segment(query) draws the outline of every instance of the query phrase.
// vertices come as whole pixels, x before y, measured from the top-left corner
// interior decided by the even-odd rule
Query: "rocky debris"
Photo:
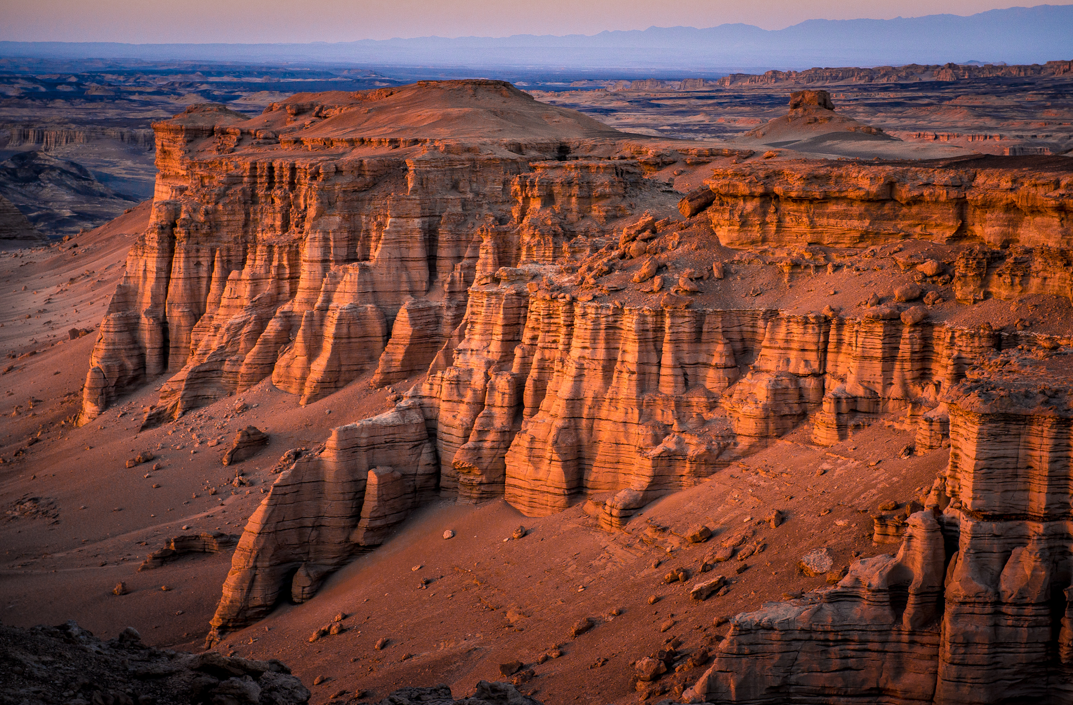
[[[691,576],[690,572],[684,567],[679,567],[665,574],[663,579],[663,583],[666,584],[683,583],[688,581]]]
[[[721,575],[712,579],[696,585],[690,592],[690,597],[695,600],[704,601],[722,589],[727,583],[727,579]]]
[[[811,577],[825,574],[833,568],[833,558],[826,547],[812,550],[803,556],[798,564],[799,571],[806,576]]]
[[[152,461],[155,457],[153,453],[148,451],[140,453],[135,457],[127,460],[125,466],[128,468],[132,468],[144,463]]]
[[[164,547],[149,554],[138,569],[139,572],[160,567],[185,555],[194,554],[215,554],[234,547],[238,541],[236,536],[220,532],[204,532],[197,534],[189,534],[177,536],[167,540]]]
[[[4,699],[22,703],[130,703],[164,705],[188,705],[199,702],[235,705],[301,705],[309,701],[310,693],[279,660],[257,661],[225,656],[211,651],[198,654],[161,650],[144,645],[135,629],[127,628],[116,639],[102,641],[72,622],[56,627],[36,627],[24,630],[0,625],[0,680]]]
[[[1067,365],[1025,361],[1010,371],[1001,364],[952,388],[946,395],[952,445],[948,468],[936,481],[921,512],[919,504],[883,501],[879,511],[892,512],[877,522],[878,539],[891,539],[902,531],[898,555],[882,555],[856,561],[846,571],[811,559],[813,574],[823,574],[834,587],[736,617],[710,668],[685,696],[711,702],[783,702],[813,691],[808,684],[817,679],[845,694],[867,692],[897,702],[1037,702],[1057,705],[1068,700],[1064,666],[1044,656],[1058,648],[1066,628],[1068,575],[1053,570],[1052,550],[1069,547],[1069,487],[1042,491],[1041,478],[1068,477],[1072,468],[1066,448],[1073,426],[1073,393]],[[823,658],[806,657],[808,647],[823,643]],[[779,694],[770,698],[737,695],[760,692]]]
[[[659,262],[654,258],[649,258],[643,262],[640,268],[630,279],[635,283],[642,283],[649,280],[657,274],[660,266]]]
[[[253,426],[248,426],[244,429],[239,430],[236,434],[231,447],[224,455],[222,459],[223,465],[227,466],[235,464],[254,456],[260,449],[269,444],[269,436]]]
[[[513,684],[494,682],[478,681],[473,694],[465,698],[456,700],[453,696],[449,686],[439,686],[428,688],[404,688],[393,692],[386,698],[381,701],[379,705],[542,705],[539,701],[520,693]]]

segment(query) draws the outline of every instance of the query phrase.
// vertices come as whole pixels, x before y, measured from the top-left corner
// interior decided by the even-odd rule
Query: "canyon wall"
[[[197,407],[267,381],[308,405],[359,379],[410,387],[392,411],[337,427],[323,447],[300,456],[281,473],[242,533],[209,638],[262,617],[281,600],[308,601],[331,572],[383,542],[414,509],[438,496],[474,503],[499,496],[527,515],[547,515],[587,499],[602,528],[619,529],[645,504],[703,479],[790,432],[804,428],[816,445],[832,445],[881,417],[915,433],[918,450],[951,445],[951,460],[923,511],[910,516],[900,552],[859,562],[836,587],[736,618],[710,669],[690,693],[697,700],[750,703],[805,702],[977,703],[1069,701],[1073,640],[1069,393],[1059,339],[957,320],[958,310],[988,299],[1071,295],[1071,177],[1068,169],[997,163],[853,164],[770,162],[717,146],[661,142],[618,133],[574,112],[541,104],[500,82],[474,81],[293,97],[250,119],[219,106],[197,106],[156,126],[158,174],[151,226],[135,244],[94,346],[79,422],[89,423],[123,395],[155,379],[163,386],[145,425],[165,423]],[[814,288],[852,260],[883,249],[890,282],[924,283],[909,294],[875,292],[857,308],[831,306]],[[681,199],[664,180],[674,169],[717,160],[704,187]],[[942,252],[941,261],[915,254],[914,242]]]
[[[857,562],[838,586],[733,618],[729,635],[716,653],[714,664],[688,694],[695,701],[723,703],[876,702],[971,703],[1066,703],[1073,697],[1073,539],[1070,529],[1073,412],[1068,362],[1061,358],[1025,364],[1008,353],[995,365],[952,388],[947,395],[951,434],[951,463],[933,487],[926,509],[910,517],[906,536],[897,556],[882,556]]]

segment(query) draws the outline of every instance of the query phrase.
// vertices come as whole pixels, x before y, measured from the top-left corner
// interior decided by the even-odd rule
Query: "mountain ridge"
[[[906,63],[939,63],[977,61],[1016,63],[1037,63],[1066,57],[1073,42],[1073,5],[1041,5],[988,11],[966,16],[944,14],[892,19],[808,20],[777,31],[740,23],[708,27],[650,27],[644,30],[609,30],[593,35],[514,35],[506,37],[423,37],[308,44],[139,44],[0,41],[0,57],[76,57],[109,58],[346,62],[389,66],[420,65],[477,69],[494,67],[707,70],[802,68],[823,65],[876,65]],[[549,48],[558,52],[548,57]]]

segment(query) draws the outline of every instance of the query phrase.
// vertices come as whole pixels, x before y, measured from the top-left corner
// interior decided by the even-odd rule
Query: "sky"
[[[602,31],[675,26],[708,27],[726,23],[747,23],[767,29],[781,29],[808,19],[884,19],[944,13],[965,15],[1018,5],[986,0],[823,0],[815,3],[796,0],[581,0],[283,0],[0,0],[0,40],[89,42],[178,43],[336,42],[399,37],[508,36],[514,34],[595,34]]]

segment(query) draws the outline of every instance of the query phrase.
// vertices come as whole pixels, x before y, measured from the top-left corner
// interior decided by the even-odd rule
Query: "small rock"
[[[674,619],[669,619],[660,624],[660,632],[664,633],[668,631],[675,626],[676,622]]]
[[[595,623],[590,617],[584,617],[573,625],[570,630],[571,637],[576,637],[589,631],[594,628]]]
[[[320,685],[328,681],[328,678],[323,675],[319,675],[314,678],[313,683],[314,687]]]
[[[389,644],[389,639],[385,637],[380,639],[375,643],[374,648],[375,650],[380,651],[384,650]]]
[[[923,290],[919,285],[913,284],[906,284],[895,289],[894,296],[895,300],[899,302],[910,302],[919,299],[924,294]]]
[[[928,316],[927,310],[921,306],[914,306],[900,314],[901,322],[907,326],[917,325],[925,320]]]
[[[703,543],[710,539],[712,535],[710,528],[705,525],[700,525],[690,529],[687,535],[687,539],[692,543]]]
[[[776,508],[766,519],[767,523],[773,528],[777,528],[784,521],[784,517],[781,511]]]
[[[941,304],[944,300],[938,292],[933,290],[924,295],[923,302],[924,304],[930,306]]]
[[[825,547],[812,550],[800,559],[798,564],[798,568],[801,573],[809,577],[824,575],[832,569],[833,565],[833,558],[828,549]]]
[[[661,675],[667,672],[667,665],[661,660],[649,657],[643,657],[636,662],[635,666],[635,670],[638,680],[645,682],[653,682],[659,679]]]
[[[127,594],[128,590],[125,582],[121,581],[115,585],[112,591],[113,594],[118,596]]]
[[[333,622],[328,629],[328,634],[333,635],[337,635],[345,631],[345,627],[339,622]]]
[[[648,604],[653,605],[660,601],[661,598],[657,595],[650,595],[647,600]]]
[[[721,575],[713,579],[697,585],[690,591],[690,597],[695,600],[702,601],[706,600],[713,594],[719,591],[726,583],[726,578]]]
[[[943,271],[942,265],[937,261],[933,259],[928,259],[916,266],[916,270],[927,276],[932,277],[939,276]]]
[[[455,532],[452,530],[448,529],[443,532],[443,537],[445,540],[453,538],[455,536]]]
[[[520,539],[526,536],[527,531],[524,526],[518,526],[512,534],[512,538],[516,540]]]
[[[320,627],[311,634],[307,641],[312,644],[328,634],[328,629],[324,627]]]
[[[511,661],[513,662],[504,663],[499,665],[499,670],[502,676],[511,676],[522,670],[524,664],[518,661]]]

